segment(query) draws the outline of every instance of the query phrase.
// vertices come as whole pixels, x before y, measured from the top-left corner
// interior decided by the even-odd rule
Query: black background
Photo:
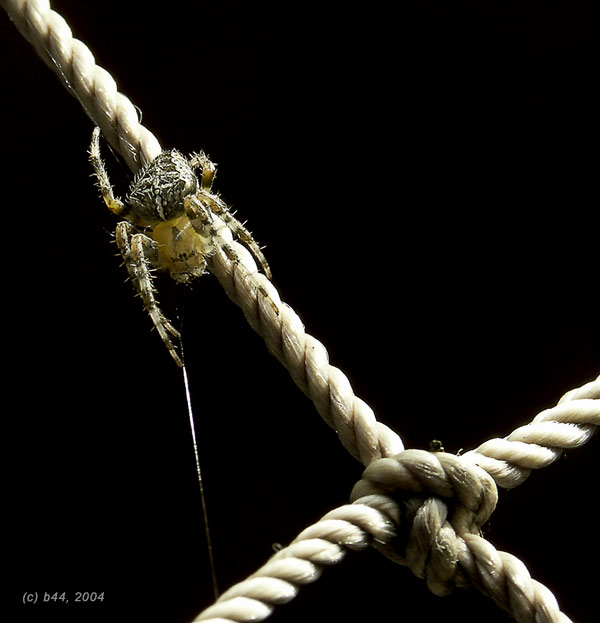
[[[392,3],[264,2],[61,2],[53,4],[143,113],[143,121],[165,146],[188,152],[202,148],[220,165],[216,186],[265,248],[281,298],[292,306],[381,420],[399,433],[407,447],[424,447],[439,437],[449,452],[473,448],[488,438],[505,435],[599,373],[598,288],[598,150],[597,23],[591,11],[575,4],[469,3],[406,2],[392,10]],[[16,551],[9,602],[20,621],[189,621],[212,600],[199,496],[181,378],[133,293],[110,237],[116,223],[97,195],[86,154],[93,124],[2,14],[1,53],[4,115],[2,184],[3,236],[4,395],[5,428],[9,460],[7,481],[16,485],[17,499],[3,509],[13,522],[7,537]],[[212,276],[205,276],[188,292],[161,280],[160,293],[172,317],[185,314],[185,345],[220,587],[245,578],[268,559],[273,542],[284,543],[346,499],[362,471],[246,323]],[[575,620],[590,622],[597,580],[586,569],[598,555],[595,514],[598,440],[594,439],[501,497],[486,535],[497,547],[523,559],[533,576],[554,591],[565,612]],[[474,590],[439,599],[408,571],[370,550],[352,554],[271,617],[272,622],[314,619],[507,621],[508,616]],[[23,592],[104,591],[102,604],[20,606]],[[127,182],[116,161],[105,151],[111,173],[123,196]]]

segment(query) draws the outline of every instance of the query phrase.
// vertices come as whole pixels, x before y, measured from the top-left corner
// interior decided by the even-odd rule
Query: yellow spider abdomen
[[[204,274],[206,266],[206,257],[214,252],[214,246],[209,239],[201,236],[192,226],[186,215],[177,218],[156,224],[152,229],[150,235],[158,246],[158,267],[163,270],[168,271],[176,281],[186,283]]]

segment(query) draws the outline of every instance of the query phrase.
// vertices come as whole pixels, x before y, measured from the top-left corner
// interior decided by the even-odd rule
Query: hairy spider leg
[[[269,280],[273,279],[269,265],[260,248],[248,230],[232,215],[224,201],[217,195],[211,192],[213,182],[217,171],[215,163],[212,162],[203,151],[193,155],[190,160],[190,166],[194,169],[201,169],[199,195],[203,203],[209,207],[212,211],[220,217],[231,230],[234,236],[243,242],[253,256],[255,260]]]
[[[202,200],[204,197],[200,192],[195,195],[190,195],[185,198],[184,203],[187,216],[193,228],[200,236],[219,241],[219,246],[222,248],[229,260],[239,265],[241,264],[239,255],[218,233],[214,226],[210,208],[206,206]],[[256,287],[261,294],[270,304],[275,314],[279,315],[279,309],[265,288],[256,282]]]
[[[192,169],[201,169],[200,182],[200,187],[205,190],[211,191],[213,182],[216,175],[216,164],[211,161],[203,150],[198,153],[192,154],[189,163]]]
[[[100,134],[100,129],[97,125],[93,131],[92,140],[89,153],[89,159],[94,169],[97,180],[97,185],[107,206],[113,213],[122,218],[126,218],[134,223],[137,219],[133,218],[132,210],[118,198],[114,194],[104,163],[100,155],[100,146],[99,142]]]
[[[219,216],[231,230],[233,234],[237,239],[241,240],[248,249],[257,263],[261,268],[267,278],[272,280],[272,274],[269,266],[260,248],[248,230],[231,214],[224,201],[217,196],[200,188],[197,194],[201,198],[202,202],[210,208],[213,212]]]
[[[122,221],[116,227],[116,239],[117,245],[122,255],[129,274],[136,290],[139,294],[148,313],[161,338],[178,366],[182,367],[183,363],[173,343],[172,338],[180,339],[181,335],[169,322],[160,308],[155,295],[155,289],[153,285],[152,272],[153,258],[158,256],[157,245],[152,239],[141,233],[137,233],[134,227],[127,221]]]

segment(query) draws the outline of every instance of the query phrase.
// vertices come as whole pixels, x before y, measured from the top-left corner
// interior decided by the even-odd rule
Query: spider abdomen
[[[158,268],[166,271],[178,282],[187,283],[200,276],[206,271],[206,257],[214,253],[215,247],[211,240],[200,235],[194,230],[186,216],[166,222],[157,224],[151,231],[151,237],[157,243],[158,259]]]
[[[184,197],[198,190],[198,179],[184,156],[175,149],[164,151],[148,164],[141,169],[134,179],[127,202],[137,217],[143,221],[150,223],[170,220],[183,215],[185,211],[183,201]]]
[[[165,150],[140,170],[134,179],[125,203],[116,197],[100,154],[100,130],[97,126],[93,132],[89,155],[103,199],[111,212],[121,219],[117,226],[115,238],[133,284],[169,352],[177,365],[184,366],[174,341],[180,339],[180,333],[169,321],[160,308],[153,279],[153,273],[156,269],[167,272],[178,283],[189,283],[206,272],[208,258],[221,248],[228,260],[239,264],[240,256],[219,231],[219,227],[227,229],[232,237],[242,242],[260,265],[268,279],[271,274],[267,263],[258,245],[247,230],[230,212],[227,204],[211,191],[216,168],[203,151],[187,159],[177,150]],[[256,288],[270,303],[276,315],[280,311],[261,284]]]

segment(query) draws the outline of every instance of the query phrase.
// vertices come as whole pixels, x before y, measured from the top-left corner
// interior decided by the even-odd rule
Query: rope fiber
[[[134,174],[146,163],[152,161],[162,150],[157,138],[140,123],[136,107],[126,96],[119,92],[115,81],[108,71],[96,64],[93,54],[85,44],[72,36],[71,29],[61,15],[51,9],[49,0],[2,0],[2,5],[17,28],[41,58],[57,75],[69,93],[79,101],[86,113],[101,130],[105,138],[124,159]]]

